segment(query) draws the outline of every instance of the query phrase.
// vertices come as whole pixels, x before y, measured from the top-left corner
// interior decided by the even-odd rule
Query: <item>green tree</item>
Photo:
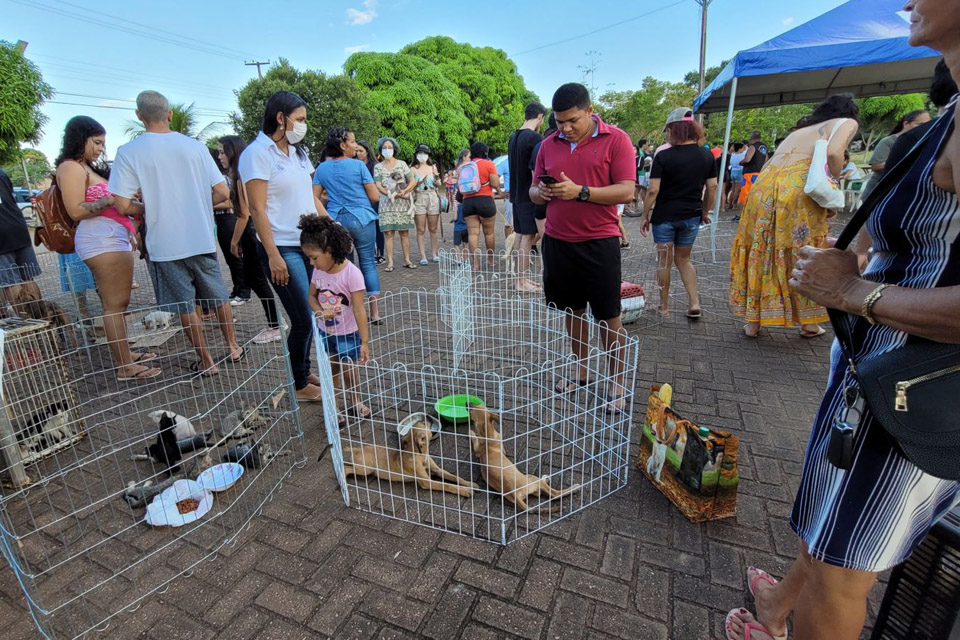
[[[27,167],[31,186],[36,188],[38,184],[51,176],[53,170],[45,154],[38,150],[29,148],[22,150],[22,158]],[[1,168],[9,177],[14,186],[23,187],[27,186],[21,162],[18,158]]]
[[[172,115],[170,126],[171,130],[196,139],[203,141],[215,134],[227,124],[223,122],[213,122],[198,130],[198,119],[193,102],[186,106],[182,103],[170,104]],[[126,135],[131,139],[138,137],[145,132],[143,124],[140,120],[129,120],[125,130]]]
[[[459,43],[446,36],[434,36],[406,46],[399,52],[422,58],[436,65],[444,76],[459,88],[461,108],[471,124],[470,141],[483,141],[496,153],[506,152],[508,138],[523,122],[523,111],[527,103],[538,98],[526,88],[523,78],[519,74],[515,63],[502,50],[489,47],[475,47],[465,43]]]
[[[53,89],[44,81],[38,68],[31,62],[11,43],[0,40],[0,164],[10,164],[19,159],[19,143],[24,142],[38,142],[47,119],[41,112],[40,108],[46,100],[54,95]]]
[[[438,66],[421,57],[402,53],[374,53],[362,52],[351,55],[345,63],[346,73],[361,86],[371,91],[366,105],[380,115],[384,134],[394,136],[400,144],[399,158],[410,159],[416,144],[425,143],[431,147],[434,156],[446,162],[451,162],[459,150],[469,145],[471,130],[471,124],[461,100],[462,91],[446,77]]]
[[[759,131],[767,144],[772,144],[778,139],[786,136],[800,118],[812,112],[813,106],[800,104],[741,110],[735,112],[731,128],[731,141],[743,141],[748,139],[753,131]],[[707,139],[711,144],[723,141],[726,123],[726,111],[707,115],[705,125]]]
[[[377,111],[370,104],[370,94],[352,78],[346,75],[327,75],[323,72],[309,70],[301,71],[296,69],[285,59],[281,58],[279,62],[269,68],[262,79],[252,79],[237,92],[238,111],[231,114],[230,121],[235,131],[247,141],[253,140],[261,129],[266,100],[275,92],[282,90],[292,91],[302,97],[307,104],[308,129],[304,144],[312,160],[318,160],[329,128],[344,126],[354,131],[357,139],[370,139],[375,141],[380,129],[380,118]]]
[[[911,111],[927,108],[927,97],[922,94],[907,94],[896,96],[884,96],[857,100],[860,110],[860,134],[864,141],[866,149],[871,149],[876,141],[889,134],[896,124],[897,120]]]
[[[641,89],[634,91],[609,92],[600,97],[601,112],[609,121],[623,129],[635,140],[645,139],[652,143],[662,141],[664,126],[668,113],[679,106],[690,106],[697,90],[684,83],[669,82],[648,77],[643,80]]]

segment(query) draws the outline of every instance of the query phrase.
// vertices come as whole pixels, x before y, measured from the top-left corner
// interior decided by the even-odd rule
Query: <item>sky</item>
[[[83,114],[96,118],[107,130],[107,153],[110,158],[128,138],[124,130],[134,117],[133,100],[141,89],[158,89],[173,102],[195,103],[202,125],[224,121],[237,104],[233,93],[258,73],[244,62],[287,59],[298,68],[340,73],[347,57],[355,51],[395,52],[407,44],[433,35],[446,35],[460,42],[503,49],[515,62],[526,83],[547,105],[555,88],[564,82],[584,80],[583,67],[595,67],[594,76],[584,82],[601,92],[639,88],[645,76],[676,81],[699,65],[700,7],[696,0],[614,0],[482,3],[416,0],[326,0],[296,3],[195,0],[166,0],[162,3],[82,0],[0,0],[0,40],[27,42],[26,56],[38,65],[58,94],[41,109],[49,117],[39,149],[52,160],[57,155],[64,126],[71,116]],[[844,0],[806,0],[802,3],[711,0],[708,15],[707,64],[714,65],[842,4]]]

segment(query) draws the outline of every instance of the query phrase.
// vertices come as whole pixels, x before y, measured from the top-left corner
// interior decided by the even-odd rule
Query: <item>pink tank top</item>
[[[119,214],[115,207],[109,207],[101,212],[101,216],[115,221],[123,226],[132,234],[136,233],[135,227],[132,221],[129,217]],[[86,190],[85,197],[85,202],[94,202],[111,195],[106,186],[106,182],[90,185]]]

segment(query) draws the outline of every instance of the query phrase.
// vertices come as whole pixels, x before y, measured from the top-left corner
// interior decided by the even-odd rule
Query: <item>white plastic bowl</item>
[[[211,493],[192,480],[178,480],[170,487],[154,498],[147,508],[146,515],[146,523],[156,526],[166,526],[179,527],[193,522],[204,516],[212,509],[213,497]],[[181,514],[177,507],[177,502],[188,499],[198,500],[199,505],[197,509],[192,512]]]
[[[237,463],[228,462],[216,465],[202,472],[197,478],[197,483],[205,490],[216,492],[220,492],[230,488],[244,474],[244,467]]]

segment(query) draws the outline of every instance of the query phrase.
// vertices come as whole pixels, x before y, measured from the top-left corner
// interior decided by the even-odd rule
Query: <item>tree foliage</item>
[[[239,110],[231,114],[230,122],[239,135],[248,141],[256,137],[261,128],[265,104],[270,95],[277,91],[284,90],[292,91],[302,97],[307,104],[308,130],[304,142],[312,160],[318,161],[328,129],[338,126],[347,127],[354,131],[357,139],[371,139],[375,141],[380,132],[380,119],[367,91],[347,75],[328,75],[322,72],[309,70],[301,71],[296,69],[285,59],[281,59],[277,64],[269,68],[262,79],[253,79],[236,92]]]
[[[172,115],[170,126],[171,130],[199,140],[205,141],[227,124],[222,122],[213,122],[198,130],[198,119],[193,102],[188,105],[181,103],[170,104]],[[138,137],[145,132],[143,124],[140,120],[129,120],[125,130],[126,135],[131,139]]]
[[[360,52],[349,57],[345,64],[347,74],[370,93],[365,104],[381,117],[382,125],[381,135],[395,136],[400,146],[398,157],[406,159],[412,157],[414,147],[419,143],[427,143],[431,148],[434,156],[449,163],[461,148],[468,147],[471,125],[461,100],[461,90],[443,74],[439,66],[421,57],[408,54]]]
[[[43,79],[39,69],[31,62],[11,43],[0,40],[0,163],[7,164],[19,159],[19,143],[24,142],[38,142],[47,119],[41,112],[40,108],[46,100],[53,96],[53,90]]]
[[[897,120],[912,111],[923,109],[927,107],[927,97],[921,94],[909,94],[896,96],[884,96],[857,100],[860,110],[860,133],[868,150],[875,142],[889,134],[896,124]]]
[[[643,80],[641,89],[634,91],[609,92],[600,97],[601,115],[627,132],[633,140],[645,139],[650,142],[661,141],[666,118],[670,111],[680,106],[690,106],[697,91],[684,83],[663,81],[652,77],[648,77]]]
[[[22,160],[26,164],[31,186],[35,188],[43,181],[51,176],[53,170],[45,154],[38,150],[29,148],[22,150]],[[27,186],[21,161],[17,159],[2,167],[2,169],[9,177],[14,186],[23,187]]]
[[[471,141],[484,141],[494,152],[506,152],[509,137],[523,121],[523,114],[526,104],[538,98],[527,89],[514,63],[503,50],[487,47],[475,47],[465,43],[459,43],[446,36],[434,36],[406,46],[399,53],[420,57],[436,65],[444,76],[458,87],[463,111],[471,125]]]

